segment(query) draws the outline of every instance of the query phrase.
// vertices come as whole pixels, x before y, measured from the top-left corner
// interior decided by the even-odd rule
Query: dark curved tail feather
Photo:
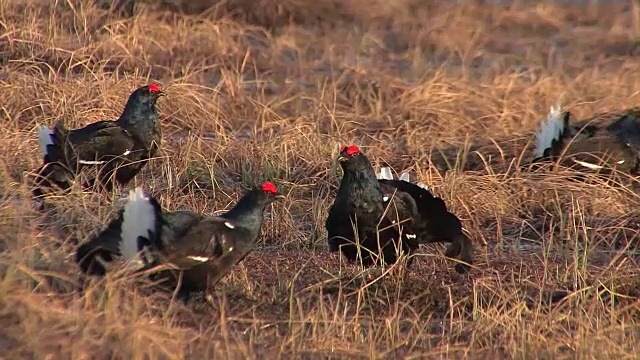
[[[457,259],[463,262],[455,265],[457,273],[464,273],[470,270],[470,267],[473,263],[473,256],[474,250],[473,245],[469,238],[465,235],[462,229],[462,224],[458,217],[449,212],[447,212],[430,220],[427,229],[427,235],[423,237],[426,239],[425,243],[442,242],[448,242],[450,244],[445,251],[445,256]]]
[[[76,262],[84,273],[91,275],[104,276],[107,270],[98,258],[98,257],[105,262],[112,262],[115,256],[121,256],[119,246],[121,240],[121,228],[123,220],[123,210],[120,210],[117,217],[109,223],[106,229],[101,232],[90,240],[84,243],[78,247],[75,258]]]
[[[143,268],[147,268],[157,265],[157,260],[153,250],[161,248],[160,233],[163,223],[161,206],[155,198],[145,196],[140,187],[130,191],[126,204],[118,213],[117,217],[111,221],[107,227],[92,239],[78,247],[76,254],[76,261],[83,272],[92,275],[103,276],[107,271],[101,262],[111,262],[116,257],[122,256],[127,260],[137,259],[142,249],[151,249],[151,253],[144,251],[140,258]]]
[[[30,183],[33,188],[32,193],[34,200],[41,200],[48,193],[57,188],[64,192],[69,189],[75,176],[68,166],[66,160],[64,148],[60,144],[65,144],[68,131],[64,126],[62,122],[58,122],[54,127],[38,126],[39,142],[40,150],[42,153],[43,165],[38,168],[32,177]]]

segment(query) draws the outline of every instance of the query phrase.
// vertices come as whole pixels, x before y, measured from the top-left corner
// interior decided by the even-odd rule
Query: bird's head
[[[259,188],[257,192],[257,200],[262,203],[269,204],[277,200],[283,199],[284,195],[280,194],[276,186],[271,182],[267,181],[262,184]]]
[[[156,84],[150,84],[137,88],[130,96],[129,100],[135,100],[139,104],[143,104],[149,106],[154,106],[159,98],[166,95],[161,91],[160,87]]]
[[[344,171],[365,171],[369,168],[372,168],[368,160],[364,154],[360,150],[358,146],[354,145],[343,145],[340,149],[339,154],[337,160]]]

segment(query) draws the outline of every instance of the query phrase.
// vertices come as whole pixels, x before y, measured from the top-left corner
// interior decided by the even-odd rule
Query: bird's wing
[[[389,229],[393,229],[404,234],[410,240],[415,239],[416,226],[419,222],[421,218],[416,200],[409,193],[405,192],[398,188],[381,182],[381,188],[383,195],[383,201],[385,205],[385,209],[384,216],[378,227],[379,230]],[[400,180],[382,180],[395,182]]]
[[[207,217],[189,227],[182,236],[168,243],[165,252],[165,261],[170,262],[176,269],[184,270],[183,281],[193,287],[203,287],[214,284],[223,277],[252,250],[258,237],[252,237],[248,231],[230,220],[219,217]]]
[[[126,157],[130,154],[134,147],[135,139],[128,131],[111,121],[102,121],[96,123],[90,124],[82,128],[69,131],[64,142],[70,146],[65,146],[65,150],[72,150],[74,157],[80,165],[99,165],[104,164],[115,158]]]
[[[417,211],[422,218],[427,217],[434,216],[438,214],[448,212],[445,202],[441,198],[433,196],[431,192],[422,186],[401,180],[378,180],[387,193],[395,190],[397,194],[406,194],[414,200]]]
[[[412,221],[419,218],[419,215],[415,199],[409,194],[398,189],[392,186],[381,185],[383,196],[382,200],[385,205],[385,217],[393,223],[398,221],[403,222]]]
[[[171,239],[163,239],[166,254],[165,257],[167,262],[170,262],[179,268],[189,268],[203,262],[215,261],[221,257],[230,254],[240,253],[246,246],[248,232],[243,228],[226,219],[219,217],[207,217],[192,224],[189,228],[185,230],[181,236]]]
[[[622,135],[618,135],[607,131],[603,129],[599,129],[586,138],[577,139],[569,143],[564,151],[564,155],[563,164],[581,170],[600,170],[610,166],[626,167],[635,165],[636,152],[626,143]]]
[[[384,188],[395,188],[397,194],[399,193],[405,200],[408,196],[415,201],[416,208],[419,214],[419,220],[415,222],[409,230],[415,232],[404,235],[410,240],[416,239],[421,243],[439,242],[443,241],[452,243],[446,251],[447,256],[458,258],[468,264],[471,264],[473,260],[473,246],[470,241],[463,232],[461,221],[457,216],[448,210],[444,201],[440,198],[433,195],[426,189],[418,185],[399,180],[380,180]],[[458,272],[463,272],[468,270],[468,265],[462,264],[457,264],[456,268]],[[407,199],[404,203],[409,203]]]
[[[163,213],[163,225],[162,230],[163,238],[167,241],[167,239],[177,239],[181,237],[193,226],[202,220],[203,216],[188,210],[180,210],[176,211]]]

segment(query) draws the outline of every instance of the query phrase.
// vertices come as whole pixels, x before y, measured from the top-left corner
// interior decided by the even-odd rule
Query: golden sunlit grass
[[[640,338],[640,272],[636,255],[639,199],[632,185],[591,178],[579,183],[565,170],[529,173],[517,169],[531,158],[530,137],[552,104],[561,103],[580,119],[637,105],[640,76],[633,4],[580,5],[541,2],[502,7],[485,3],[405,0],[283,0],[236,2],[193,1],[183,8],[148,1],[137,4],[133,18],[118,17],[85,1],[0,0],[0,132],[2,161],[0,168],[0,343],[3,358],[235,359],[240,358],[638,358]],[[271,209],[259,246],[218,285],[212,306],[196,298],[187,304],[171,301],[171,294],[153,291],[142,281],[115,274],[101,281],[82,279],[72,258],[77,244],[105,225],[123,202],[78,191],[52,201],[56,209],[44,214],[32,210],[24,177],[40,163],[35,125],[63,120],[69,128],[118,116],[130,91],[154,80],[169,94],[159,102],[163,131],[162,153],[128,186],[144,185],[169,211],[182,208],[209,213],[230,208],[247,188],[271,178],[288,198]],[[475,265],[469,276],[458,275],[442,254],[443,246],[429,246],[409,269],[393,267],[384,278],[361,280],[357,268],[327,250],[324,221],[340,175],[330,171],[337,147],[344,142],[361,146],[377,168],[385,163],[428,184],[462,220],[477,249]]]

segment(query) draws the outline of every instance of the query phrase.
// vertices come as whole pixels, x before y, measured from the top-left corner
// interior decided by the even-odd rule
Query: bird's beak
[[[165,93],[161,91],[158,93],[158,97],[166,96],[166,93]]]

